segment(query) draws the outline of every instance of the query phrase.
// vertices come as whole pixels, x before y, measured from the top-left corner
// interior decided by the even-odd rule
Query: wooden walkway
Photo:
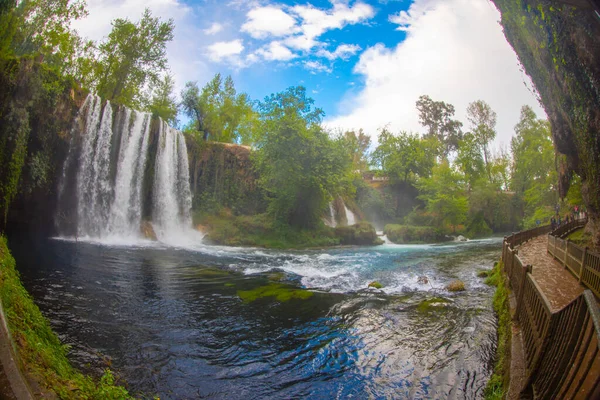
[[[548,235],[542,235],[532,239],[518,247],[518,255],[524,264],[532,265],[532,274],[552,307],[553,312],[560,310],[580,295],[584,291],[584,287],[578,283],[578,279],[569,272],[560,262],[555,260],[547,251]]]

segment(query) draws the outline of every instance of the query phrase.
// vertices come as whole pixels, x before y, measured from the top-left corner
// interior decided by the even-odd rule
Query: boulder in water
[[[368,287],[376,288],[374,289],[379,289],[383,288],[383,286],[380,282],[376,281],[374,281],[370,283],[369,282]]]
[[[428,284],[429,282],[427,276],[423,275],[418,277],[417,283],[422,284]]]
[[[462,291],[466,290],[464,282],[463,282],[460,280],[455,280],[451,282],[450,282],[446,288],[449,291],[453,292]]]

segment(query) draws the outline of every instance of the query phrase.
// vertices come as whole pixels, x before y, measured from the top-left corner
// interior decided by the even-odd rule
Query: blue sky
[[[386,126],[395,131],[403,130],[422,132],[414,105],[420,94],[455,104],[458,118],[469,128],[464,114],[468,103],[480,99],[489,103],[498,114],[497,147],[507,147],[522,105],[527,104],[544,117],[528,77],[522,73],[515,54],[506,41],[498,21],[501,16],[489,0],[316,0],[300,1],[278,0],[196,0],[88,0],[89,15],[86,20],[75,22],[74,27],[89,38],[100,40],[110,31],[110,21],[117,17],[139,18],[144,7],[149,7],[156,16],[175,19],[175,38],[168,48],[170,66],[179,89],[189,80],[197,81],[202,87],[217,72],[232,75],[238,90],[246,92],[255,100],[301,83],[326,114],[325,124],[332,129],[363,128],[375,138],[379,128]]]

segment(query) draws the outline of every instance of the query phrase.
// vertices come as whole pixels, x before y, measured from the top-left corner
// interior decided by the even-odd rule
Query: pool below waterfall
[[[490,269],[501,253],[501,238],[437,245],[392,245],[289,252],[199,245],[182,248],[141,241],[132,243],[83,242],[65,239],[27,238],[12,235],[10,245],[24,284],[63,341],[71,346],[70,359],[85,372],[100,373],[109,360],[112,369],[126,381],[131,394],[141,397],[168,399],[337,398],[475,399],[483,397],[483,390],[491,374],[496,342],[496,321],[492,307],[493,288],[476,275],[482,269]],[[444,287],[455,278],[465,282],[467,291],[451,293]],[[366,287],[375,280],[384,285],[381,290]]]

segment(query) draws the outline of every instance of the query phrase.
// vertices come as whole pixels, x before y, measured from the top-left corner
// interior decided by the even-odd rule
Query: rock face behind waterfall
[[[56,224],[60,234],[97,238],[122,238],[141,237],[142,222],[151,220],[157,236],[162,239],[168,235],[177,234],[184,228],[191,227],[190,207],[191,201],[187,150],[183,134],[147,113],[135,111],[122,106],[114,107],[108,102],[104,102],[97,96],[89,95],[82,106],[73,124],[68,155],[65,160],[58,189],[58,211],[56,215]]]

